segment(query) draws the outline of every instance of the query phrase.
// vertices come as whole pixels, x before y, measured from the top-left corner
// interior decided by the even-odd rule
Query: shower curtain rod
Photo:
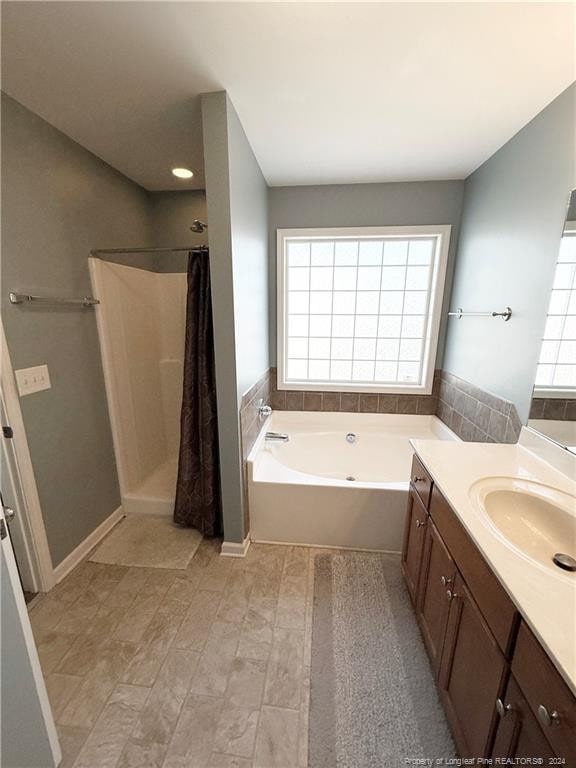
[[[140,253],[153,253],[170,252],[207,250],[209,245],[203,244],[202,245],[190,246],[168,247],[146,248],[124,248],[102,249],[92,249],[90,252],[93,257],[101,254],[117,254]]]

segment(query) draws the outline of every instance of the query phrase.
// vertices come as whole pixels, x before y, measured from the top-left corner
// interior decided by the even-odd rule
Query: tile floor
[[[220,558],[218,542],[203,541],[186,570],[176,570],[115,566],[84,561],[32,609],[30,615],[64,753],[63,768],[304,768],[307,764],[309,684],[314,555],[322,550],[253,544],[245,559]]]

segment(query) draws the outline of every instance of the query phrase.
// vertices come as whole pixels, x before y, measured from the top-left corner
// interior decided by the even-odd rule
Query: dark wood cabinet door
[[[413,602],[415,605],[421,567],[424,538],[428,516],[426,511],[414,489],[410,488],[406,517],[402,558],[402,565],[409,592]]]
[[[431,519],[429,519],[426,530],[419,587],[417,597],[417,613],[421,630],[434,672],[437,676],[443,646],[450,603],[447,597],[447,590],[453,587],[457,571],[455,564]]]
[[[505,693],[499,700],[497,710],[499,710],[497,727],[492,754],[492,758],[508,759],[521,758],[543,758],[543,765],[548,765],[550,759],[556,757],[540,725],[534,716],[515,679],[511,675]]]
[[[495,702],[501,691],[507,664],[496,642],[462,579],[458,573],[452,588],[445,589],[446,598],[450,604],[447,628],[443,648],[438,681],[442,700],[452,729],[459,755],[463,757],[489,757],[496,718]]]

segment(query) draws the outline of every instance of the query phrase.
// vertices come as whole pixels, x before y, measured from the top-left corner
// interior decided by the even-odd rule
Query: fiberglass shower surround
[[[186,305],[186,273],[161,273],[90,258],[90,269],[94,291],[101,303],[97,308],[98,329],[123,507],[126,513],[173,514],[180,433]]]

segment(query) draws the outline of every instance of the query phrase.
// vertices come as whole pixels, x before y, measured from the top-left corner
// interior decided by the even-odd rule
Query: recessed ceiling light
[[[180,167],[172,168],[172,174],[177,177],[183,179],[189,179],[193,177],[193,171],[189,170],[190,169]]]

